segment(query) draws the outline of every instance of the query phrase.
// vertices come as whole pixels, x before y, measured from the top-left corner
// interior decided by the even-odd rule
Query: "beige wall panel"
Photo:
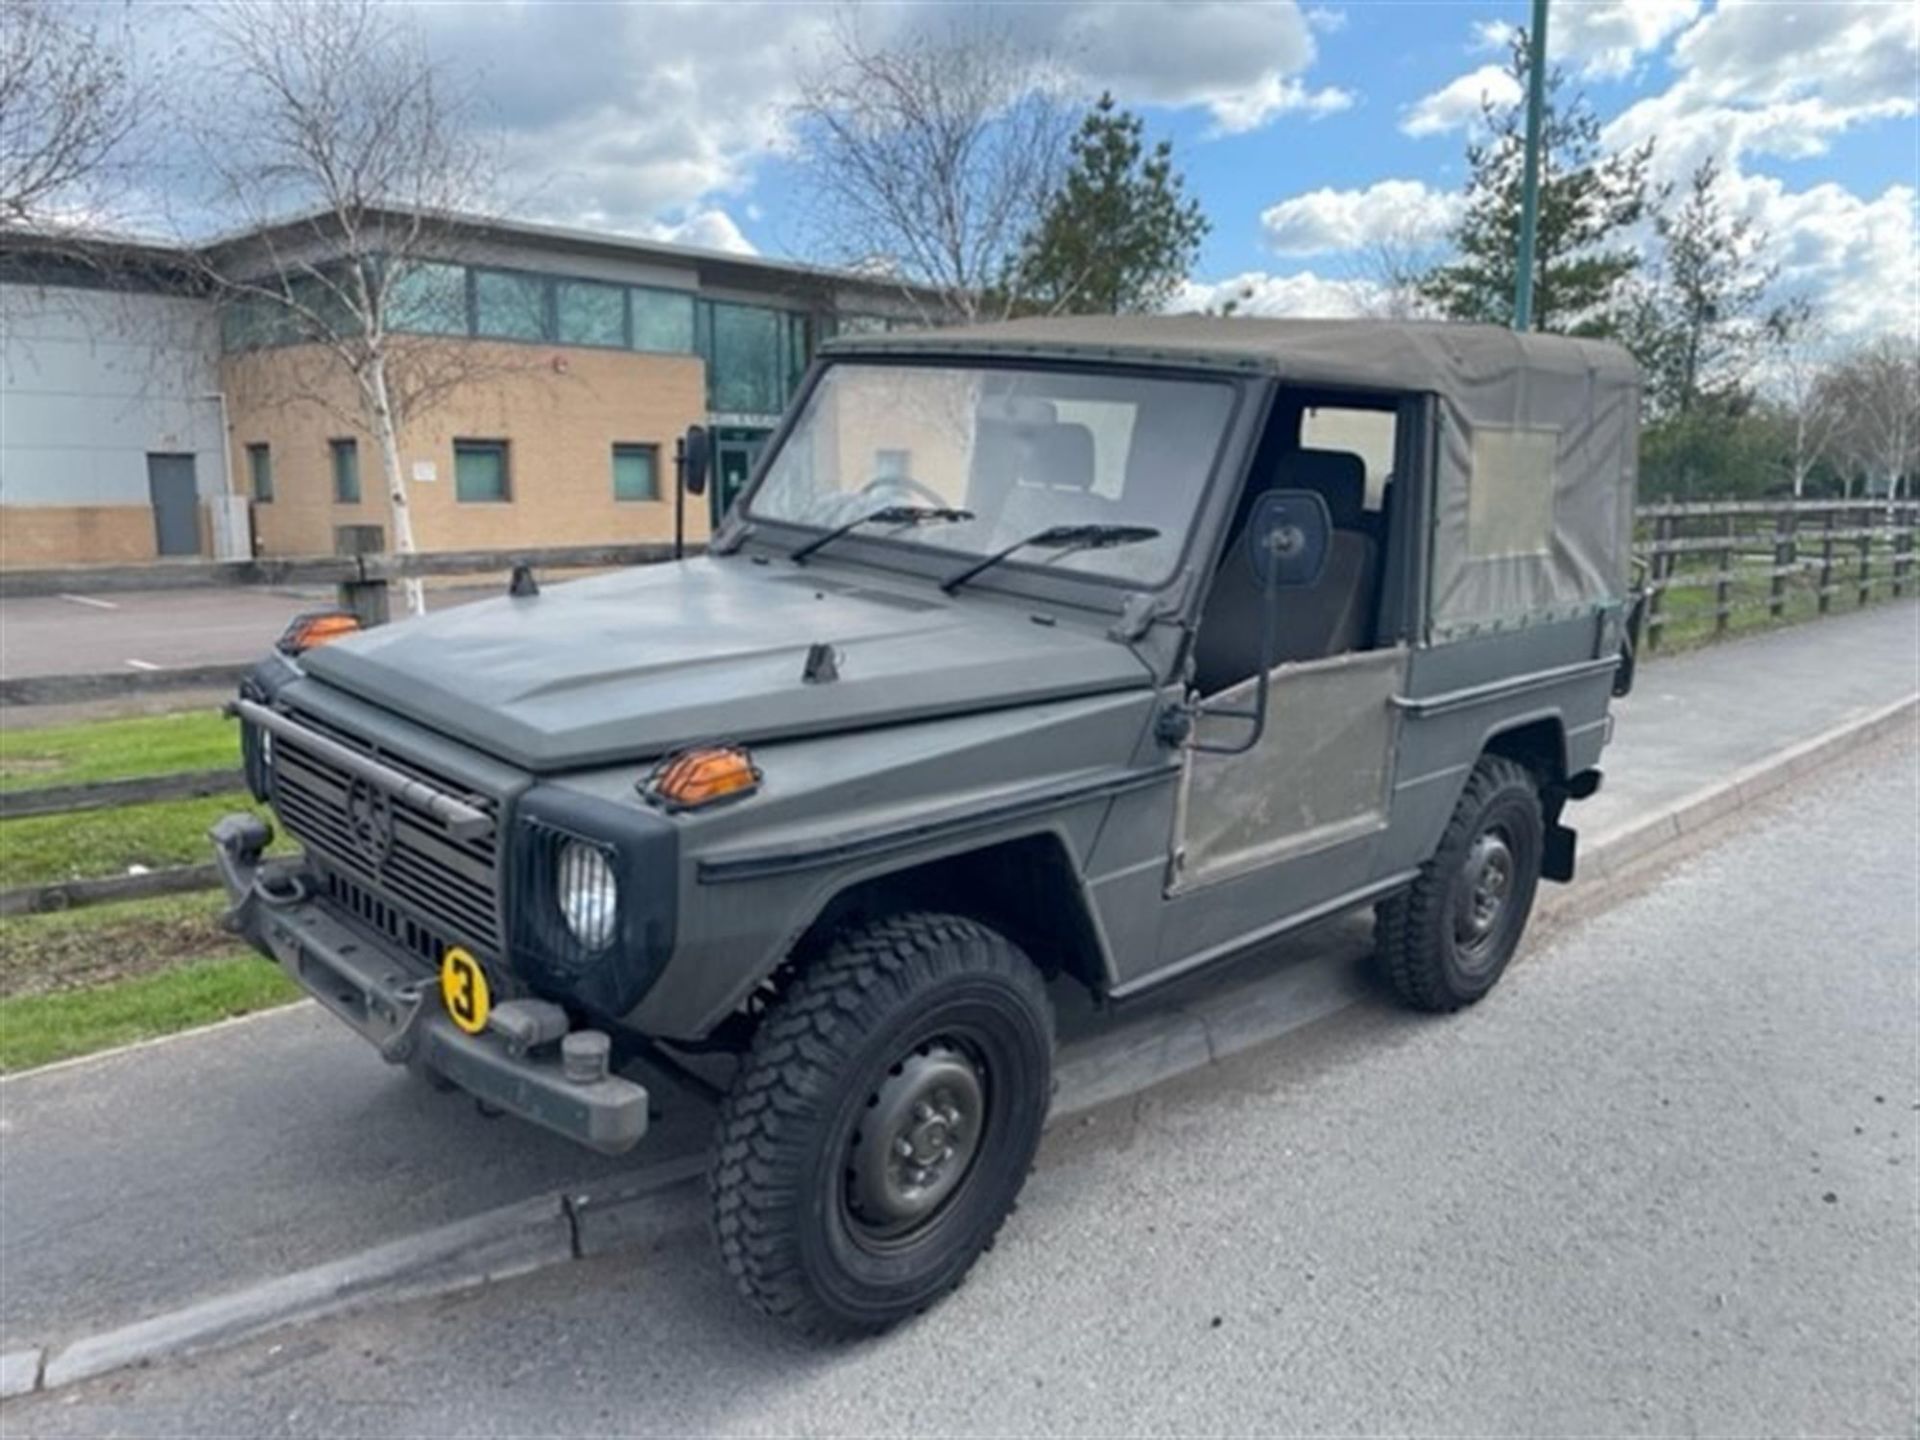
[[[7,506],[0,510],[0,567],[25,568],[72,564],[122,564],[153,561],[156,551],[153,511],[147,506]]]
[[[476,370],[405,427],[400,441],[419,548],[426,551],[530,545],[609,543],[671,539],[673,529],[672,462],[675,438],[705,414],[704,366],[698,358],[540,345],[519,345],[450,340],[476,362]],[[337,525],[388,523],[377,448],[357,418],[352,384],[338,366],[312,348],[296,347],[229,357],[223,368],[231,404],[234,484],[244,492],[249,485],[246,446],[265,441],[272,449],[275,499],[255,508],[256,537],[262,554],[330,554]],[[507,440],[511,497],[506,503],[462,503],[455,498],[454,439]],[[658,446],[660,501],[619,503],[613,499],[612,446],[619,442]],[[361,504],[334,504],[329,439],[351,435],[360,440]],[[707,505],[697,498],[687,505],[687,536],[701,540],[707,535]],[[431,466],[431,482],[413,478]]]

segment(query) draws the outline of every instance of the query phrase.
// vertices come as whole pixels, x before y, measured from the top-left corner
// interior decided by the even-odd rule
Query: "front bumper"
[[[642,1086],[613,1074],[583,1081],[568,1079],[551,1043],[515,1052],[500,1033],[470,1035],[457,1028],[438,1002],[438,977],[414,957],[346,922],[314,895],[303,861],[261,859],[272,831],[255,815],[227,815],[209,833],[230,903],[224,924],[274,961],[302,988],[375,1046],[389,1063],[423,1065],[480,1100],[607,1154],[631,1149],[646,1133],[650,1097]]]

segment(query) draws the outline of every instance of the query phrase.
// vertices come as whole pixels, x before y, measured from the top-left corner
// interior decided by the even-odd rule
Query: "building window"
[[[517,272],[474,270],[473,275],[475,307],[475,331],[479,336],[536,341],[550,338],[547,311],[548,284],[541,276]]]
[[[655,501],[659,499],[658,471],[658,446],[651,444],[631,444],[615,443],[612,448],[613,493],[616,501]]]
[[[274,497],[270,446],[264,443],[257,443],[246,446],[248,468],[253,498],[256,503],[271,503]]]
[[[694,301],[692,295],[655,289],[635,288],[629,291],[632,313],[632,348],[641,351],[669,353],[692,353],[694,349]]]
[[[496,503],[511,499],[508,460],[508,442],[501,440],[458,440],[454,442],[456,500],[460,502]]]
[[[358,460],[357,440],[351,438],[337,438],[329,441],[335,504],[359,504],[362,498]]]
[[[556,285],[556,304],[559,341],[569,344],[619,348],[626,346],[625,292],[620,286],[588,281],[560,280]]]
[[[783,316],[777,309],[715,301],[709,305],[708,382],[710,408],[715,411],[772,415],[783,409],[786,391]]]
[[[385,301],[387,327],[395,331],[440,335],[466,335],[469,331],[465,267],[453,264],[418,262],[395,268],[389,277]]]

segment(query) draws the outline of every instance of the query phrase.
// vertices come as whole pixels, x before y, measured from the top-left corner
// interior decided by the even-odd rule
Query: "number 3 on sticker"
[[[485,1029],[490,1011],[490,994],[486,976],[477,960],[466,950],[456,946],[448,949],[444,954],[441,969],[441,989],[446,1010],[456,1025],[466,1033],[477,1034]]]

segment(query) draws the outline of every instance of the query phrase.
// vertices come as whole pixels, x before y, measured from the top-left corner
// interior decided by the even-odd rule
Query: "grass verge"
[[[251,953],[218,925],[225,898],[214,891],[190,894],[110,903],[62,911],[0,918],[0,1000],[78,989],[148,974],[196,961]]]
[[[299,991],[279,969],[250,954],[198,961],[175,969],[78,990],[0,1000],[0,1072],[12,1072],[272,1007],[298,998]]]
[[[124,874],[134,864],[154,869],[208,861],[212,854],[205,834],[217,818],[236,810],[258,809],[244,791],[219,795],[57,815],[20,817],[0,821],[0,889],[49,884],[70,879]],[[287,848],[285,836],[276,836],[275,851]]]
[[[0,729],[0,789],[6,791],[240,766],[236,724],[210,709],[49,727]]]

